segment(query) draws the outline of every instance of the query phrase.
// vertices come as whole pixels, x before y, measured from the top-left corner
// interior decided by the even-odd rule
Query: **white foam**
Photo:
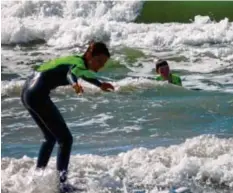
[[[209,135],[202,135],[204,136],[195,137],[191,139],[187,139],[183,144],[166,147],[158,147],[151,150],[144,148],[139,148],[113,156],[81,155],[72,155],[70,162],[70,172],[69,177],[70,181],[78,186],[82,185],[88,188],[88,192],[103,192],[104,189],[112,188],[112,190],[123,187],[120,179],[124,178],[126,182],[127,187],[145,187],[156,190],[159,187],[169,187],[177,184],[182,183],[191,178],[198,183],[198,181],[206,183],[214,183],[219,185],[224,184],[226,187],[233,188],[233,148],[233,138],[222,139]],[[55,189],[54,183],[49,186],[43,183],[50,181],[54,182],[54,178],[55,163],[56,159],[52,158],[48,165],[48,169],[43,173],[44,178],[40,177],[41,181],[32,182],[36,177],[34,173],[35,160],[27,157],[19,159],[9,158],[2,158],[2,191],[7,192],[7,191],[16,193],[21,192],[32,193],[35,189],[39,192],[44,192],[46,188]]]
[[[117,92],[130,92],[134,91],[138,89],[144,89],[152,87],[156,85],[163,85],[163,83],[160,83],[143,78],[136,79],[130,78],[126,78],[115,82],[110,82],[114,85],[116,93]],[[2,81],[2,87],[1,92],[2,90],[2,96],[19,96],[23,85],[25,81],[18,81],[14,80],[16,81]],[[84,90],[84,94],[82,95],[88,94],[92,94],[100,93],[104,92],[102,91],[97,87],[88,83],[83,80],[79,80],[80,84],[82,85]],[[63,94],[63,93],[67,94],[74,93],[73,89],[69,86],[62,86],[52,91],[52,93]]]
[[[110,126],[105,122],[108,120],[112,119],[113,117],[112,115],[101,113],[103,114],[99,114],[95,116],[94,116],[90,119],[89,117],[88,120],[80,119],[76,122],[75,121],[70,124],[72,127],[72,125],[79,126],[85,126],[98,124],[98,125],[106,127],[106,126]]]
[[[19,96],[21,92],[23,84],[24,84],[24,81],[1,81],[1,95],[4,96]]]
[[[206,43],[232,43],[233,39],[233,34],[231,33],[233,29],[233,24],[227,18],[219,22],[212,22],[207,16],[196,16],[194,22],[189,24],[180,24],[176,23],[162,24],[140,24],[132,23],[140,12],[143,2],[137,1],[100,2],[94,2],[90,1],[84,2],[65,2],[61,1],[44,3],[37,1],[30,2],[25,1],[15,3],[13,6],[11,2],[3,4],[2,15],[2,38],[2,43],[6,44],[15,43],[20,41],[27,42],[34,39],[44,39],[50,45],[60,47],[64,47],[74,45],[83,45],[93,38],[104,40],[109,40],[111,45],[127,45],[133,47],[143,47],[155,49],[156,48],[160,49],[165,47],[172,48],[177,48],[179,47],[183,49],[183,45],[203,45]]]
[[[136,131],[138,131],[142,129],[141,127],[134,125],[136,126],[126,126],[122,128],[116,127],[118,128],[111,128],[104,131],[97,132],[97,133],[104,134],[114,133],[121,132],[130,133]]]
[[[132,93],[137,91],[142,92],[149,89],[153,89],[155,91],[159,89],[159,91],[165,94],[172,91],[178,94],[187,93],[187,95],[190,91],[184,88],[169,84],[166,82],[161,82],[145,78],[138,76],[140,77],[130,77],[126,78],[116,81],[109,81],[115,88],[114,92],[121,93]],[[231,73],[224,75],[203,74],[197,74],[185,76],[181,79],[184,79],[183,86],[189,88],[197,88],[211,91],[215,91],[219,90],[223,92],[227,92],[231,93],[233,88],[232,87],[233,82]],[[22,80],[14,80],[10,81],[1,81],[1,95],[6,96],[15,97],[20,95],[24,81]],[[79,81],[82,86],[85,92],[76,99],[81,101],[85,100],[85,96],[91,95],[102,94],[106,94],[97,87],[81,79]],[[67,95],[74,94],[75,97],[75,93],[70,86],[61,86],[52,91],[52,94],[69,94]],[[229,86],[229,88],[222,87],[221,85]],[[208,84],[212,81],[212,85]]]
[[[209,17],[210,16],[202,16],[198,15],[194,17],[194,23],[199,24],[204,24],[211,23],[211,21]]]
[[[133,21],[138,14],[142,6],[142,2],[137,1],[121,2],[95,2],[91,1],[85,2],[66,2],[62,1],[54,2],[44,2],[36,1],[30,2],[25,1],[21,2],[17,2],[14,4],[6,2],[3,4],[2,15],[2,27],[2,43],[7,44],[21,42],[28,42],[32,40],[42,39],[46,41],[51,45],[57,45],[58,47],[69,46],[77,43],[81,45],[92,38],[92,36],[99,35],[102,39],[106,34],[108,37],[108,26],[105,25],[106,21],[115,21],[126,22]]]

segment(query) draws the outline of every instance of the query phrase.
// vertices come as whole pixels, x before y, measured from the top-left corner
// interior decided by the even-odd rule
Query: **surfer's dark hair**
[[[101,54],[102,54],[108,57],[109,59],[110,55],[109,51],[105,43],[101,42],[97,42],[94,41],[90,42],[89,47],[88,47],[86,52],[89,52],[92,47],[92,56],[97,56]]]
[[[165,66],[169,64],[168,63],[166,60],[160,59],[156,62],[156,71],[158,74],[158,71],[161,66]]]

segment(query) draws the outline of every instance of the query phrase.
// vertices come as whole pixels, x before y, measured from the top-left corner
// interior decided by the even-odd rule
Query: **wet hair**
[[[157,74],[160,67],[168,65],[168,64],[166,60],[159,59],[156,63],[156,70]]]
[[[92,56],[97,56],[101,54],[106,55],[104,56],[110,57],[110,54],[108,49],[106,45],[107,44],[105,44],[102,42],[96,42],[92,41],[89,46],[85,54],[90,51],[91,47],[92,46],[93,46],[92,53],[91,52]]]

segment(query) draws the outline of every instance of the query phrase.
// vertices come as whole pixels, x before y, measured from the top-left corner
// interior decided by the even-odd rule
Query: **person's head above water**
[[[168,77],[170,74],[170,69],[168,64],[166,60],[159,59],[156,63],[156,72],[162,76],[162,77],[167,78],[168,78]]]
[[[107,47],[104,43],[100,42],[96,42],[92,41],[86,51],[84,55],[84,57],[87,63],[88,67],[88,69],[92,70],[96,72],[100,70],[104,65],[110,57],[110,55],[109,51]]]

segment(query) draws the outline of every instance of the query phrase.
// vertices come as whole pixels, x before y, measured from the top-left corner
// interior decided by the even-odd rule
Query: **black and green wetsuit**
[[[34,74],[27,79],[24,86],[21,94],[21,98],[22,102],[34,120],[40,128],[42,130],[45,140],[42,145],[39,154],[37,164],[37,168],[42,168],[46,167],[54,146],[57,141],[59,145],[57,160],[57,171],[67,171],[73,139],[71,134],[62,116],[57,108],[51,100],[49,96],[50,91],[55,88],[59,86],[72,84],[76,82],[79,77],[97,86],[101,86],[101,82],[96,79],[96,73],[88,69],[85,61],[83,57],[77,56],[66,56],[68,57],[63,57],[52,60],[41,65],[36,68]]]
[[[180,77],[179,76],[175,74],[171,74],[171,82],[170,83],[180,86],[182,86],[182,82]],[[164,81],[163,77],[162,76],[158,76],[155,80],[160,81]]]
[[[92,71],[87,69],[87,66],[85,61],[82,57],[78,56],[66,56],[68,57],[64,57],[58,58],[43,64],[35,68],[36,72],[41,72],[41,76],[43,76],[44,85],[43,86],[43,91],[41,92],[48,92],[53,89],[59,86],[71,84],[77,82],[77,78],[81,78],[97,86],[101,86],[101,82],[99,82],[96,78],[96,73]]]

